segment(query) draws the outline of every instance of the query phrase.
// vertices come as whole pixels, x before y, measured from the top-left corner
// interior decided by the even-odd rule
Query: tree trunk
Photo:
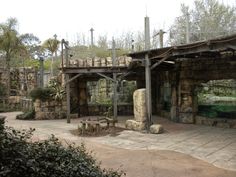
[[[10,56],[7,52],[6,57],[6,72],[7,76],[6,81],[6,98],[8,99],[10,95],[10,91],[11,87],[10,88],[11,83],[10,85],[11,81],[10,68]]]
[[[52,52],[51,65],[51,69],[50,74],[52,78],[54,76],[53,69],[54,57]]]

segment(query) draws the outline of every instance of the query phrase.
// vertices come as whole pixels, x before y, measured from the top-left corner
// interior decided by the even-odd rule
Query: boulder
[[[156,134],[160,134],[164,132],[164,129],[162,125],[160,124],[154,124],[150,126],[150,133]]]
[[[140,122],[145,122],[147,118],[146,103],[145,93],[146,95],[146,89],[139,89],[135,91],[133,95],[134,109],[134,120]]]
[[[127,120],[125,125],[127,129],[138,131],[145,130],[145,128],[146,124],[143,122],[138,122],[134,120]]]

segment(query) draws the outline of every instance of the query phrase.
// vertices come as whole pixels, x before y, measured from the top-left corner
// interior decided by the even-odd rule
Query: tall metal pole
[[[163,48],[163,37],[165,36],[163,36],[165,32],[161,29],[160,28],[159,35],[160,48]]]
[[[187,11],[186,16],[186,42],[187,44],[190,43],[190,15]]]
[[[148,131],[152,123],[152,106],[151,89],[151,74],[150,65],[151,65],[149,57],[147,52],[145,55],[145,72],[146,90],[146,99],[147,117],[147,125]],[[145,50],[149,50],[150,48],[150,34],[149,21],[149,17],[145,17]]]
[[[117,119],[117,74],[115,73],[113,73],[113,79],[116,81],[112,84],[114,84],[113,93],[113,115],[114,119]],[[116,46],[114,38],[112,40],[112,63],[113,67],[117,65],[116,60]]]
[[[93,37],[93,33],[94,29],[92,28],[90,29],[91,35],[91,48],[93,48],[94,44]]]
[[[94,51],[94,38],[93,34],[94,30],[93,28],[90,29],[91,35],[91,47],[90,45],[91,50],[91,54],[92,56],[91,55],[93,62],[92,60],[92,65],[94,65],[95,52]]]
[[[68,83],[66,85],[66,92],[67,108],[67,123],[68,123],[72,122],[70,120],[70,83],[68,82],[69,80],[69,74],[66,74],[65,77],[66,82],[64,83]],[[66,63],[66,67],[69,67],[69,55],[68,51],[69,47],[69,43],[67,40],[65,43],[64,41],[65,47],[65,55]]]

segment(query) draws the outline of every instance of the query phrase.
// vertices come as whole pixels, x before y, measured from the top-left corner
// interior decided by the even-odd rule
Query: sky
[[[144,28],[144,18],[146,15],[150,17],[150,29],[161,29],[168,30],[169,26],[173,23],[176,17],[180,16],[180,6],[182,2],[191,7],[193,4],[193,0],[0,0],[0,23],[5,22],[7,18],[12,17],[17,18],[19,25],[18,29],[21,34],[28,33],[32,33],[41,39],[41,41],[50,38],[55,34],[57,35],[59,40],[63,38],[71,41],[76,40],[76,36],[84,33],[87,39],[90,37],[89,28],[94,28],[94,32],[95,42],[99,35],[107,35],[110,39],[113,35],[114,39],[124,32],[131,31],[142,31]],[[229,5],[236,5],[236,0],[219,0],[219,1]]]

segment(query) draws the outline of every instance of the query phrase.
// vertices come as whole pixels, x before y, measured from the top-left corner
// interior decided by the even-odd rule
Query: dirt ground
[[[98,144],[90,144],[86,143],[86,145],[89,149],[93,151],[94,155],[101,163],[102,167],[107,168],[119,169],[125,172],[127,177],[236,177],[236,172],[226,170],[218,168],[208,163],[201,160],[196,159],[188,155],[172,151],[152,150],[128,150],[111,147]]]
[[[12,126],[18,129],[28,128],[31,127],[36,129],[35,134],[35,140],[39,140],[44,139],[51,134],[53,134],[60,139],[69,143],[72,142],[77,144],[84,143],[89,151],[93,151],[94,157],[100,162],[103,168],[109,168],[118,169],[124,171],[127,177],[236,177],[236,171],[231,171],[216,167],[210,163],[195,158],[189,155],[178,152],[166,150],[151,150],[142,148],[142,150],[127,149],[122,146],[122,142],[117,141],[121,144],[119,145],[113,146],[106,144],[100,143],[101,137],[80,137],[71,135],[71,130],[75,130],[78,125],[78,120],[73,120],[71,124],[66,124],[64,120],[26,121],[16,120],[15,117],[18,113],[6,113],[2,115],[7,116],[7,125]],[[187,130],[196,129],[196,126],[172,123],[165,120],[160,121],[164,126],[166,131],[167,131],[165,139],[169,137],[173,134],[176,135],[176,139],[182,133]],[[235,137],[235,131],[231,131],[218,129],[216,132],[222,132],[220,133],[229,132],[223,136],[224,139],[227,134],[231,135],[229,140]],[[146,145],[149,135],[141,135],[148,138],[141,138],[133,135],[133,137],[139,138],[137,141],[145,141],[136,144],[136,147],[145,143]],[[109,140],[111,144],[115,140],[119,140],[118,137],[110,138],[106,136],[102,139]],[[208,129],[211,130],[205,132],[214,132],[215,129]],[[218,143],[225,143],[222,138],[218,138],[222,141]],[[231,146],[232,150],[235,150],[235,146]],[[161,138],[159,135],[152,138]],[[202,130],[202,127],[197,127],[197,129]],[[181,135],[184,136],[189,135],[186,133]],[[236,160],[235,154],[232,158]],[[209,135],[204,132],[204,136]],[[200,134],[202,131],[196,131]],[[205,130],[208,130],[207,126]],[[122,139],[123,142],[126,139]],[[154,141],[149,143],[154,143]]]

